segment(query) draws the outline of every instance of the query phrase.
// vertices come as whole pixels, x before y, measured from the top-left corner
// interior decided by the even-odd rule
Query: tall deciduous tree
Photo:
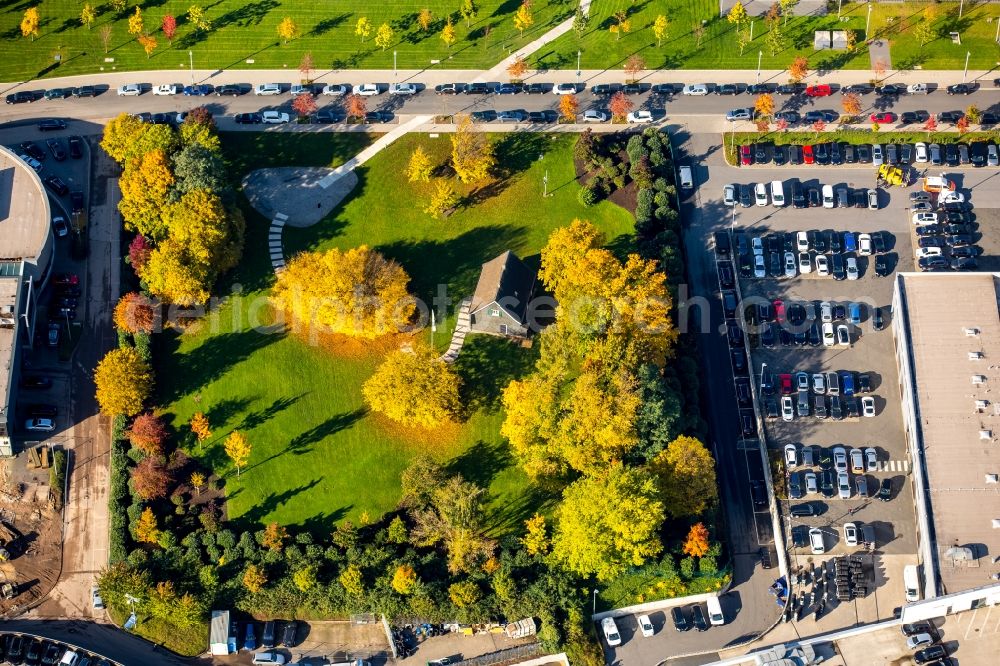
[[[156,149],[127,162],[119,182],[122,197],[117,206],[127,229],[136,231],[148,238],[160,240],[166,237],[167,230],[163,217],[168,201],[168,194],[175,181],[167,156],[163,150]]]
[[[702,557],[708,553],[710,548],[708,530],[703,523],[700,522],[693,525],[690,529],[687,537],[683,546],[684,553],[693,557]]]
[[[193,5],[189,7],[186,15],[189,23],[194,27],[196,31],[203,32],[208,32],[211,28],[211,21],[207,16],[204,9],[198,5]]]
[[[170,155],[176,147],[178,141],[176,133],[170,125],[146,123],[131,114],[122,113],[107,123],[100,146],[114,159],[123,165],[131,159],[158,149]]]
[[[738,0],[731,8],[727,15],[727,21],[731,24],[735,26],[737,31],[741,30],[742,26],[748,19],[748,15],[744,6],[741,0]]]
[[[143,511],[135,526],[134,533],[135,539],[140,543],[158,544],[160,533],[156,517],[150,507],[146,507]]]
[[[140,333],[149,334],[153,332],[157,318],[157,306],[146,296],[137,292],[131,292],[122,296],[116,305],[113,315],[113,321],[118,328],[131,334]]]
[[[192,417],[189,423],[191,430],[200,444],[211,437],[212,433],[209,421],[206,415],[201,412],[196,412]]]
[[[699,515],[717,500],[717,490],[714,460],[711,454],[702,442],[693,437],[682,435],[675,439],[651,461],[651,470],[659,477],[662,500],[668,515],[675,518]]]
[[[798,83],[807,76],[809,67],[808,59],[803,56],[796,56],[788,67],[789,75],[793,82]]]
[[[177,26],[176,18],[170,14],[163,15],[161,22],[161,30],[165,38],[171,43],[176,34]]]
[[[587,14],[578,6],[575,12],[572,26],[574,31],[578,37],[582,37],[586,31],[589,21]]]
[[[132,445],[151,456],[158,456],[163,454],[163,445],[167,437],[167,432],[162,420],[150,411],[136,417],[127,433],[127,437]]]
[[[351,93],[346,96],[345,101],[345,107],[348,118],[363,118],[366,113],[366,102],[364,97],[355,93]]]
[[[401,595],[408,595],[412,593],[419,580],[416,572],[412,566],[404,564],[397,567],[394,572],[391,584],[394,590]]]
[[[623,122],[630,111],[634,108],[634,104],[630,98],[620,91],[613,94],[609,101],[609,109],[611,113],[613,122]]]
[[[773,96],[769,93],[763,93],[757,97],[754,103],[754,109],[759,116],[768,117],[773,115],[775,107],[775,102]]]
[[[654,36],[657,40],[657,46],[660,47],[664,38],[666,37],[669,24],[668,18],[665,15],[661,14],[657,16],[652,25],[652,29]]]
[[[164,219],[169,231],[170,239],[183,247],[188,259],[210,267],[210,274],[214,275],[228,270],[237,264],[242,250],[245,224],[241,213],[235,209],[227,209],[219,196],[204,190],[191,190],[165,210]]]
[[[149,366],[132,346],[110,350],[98,364],[94,374],[96,389],[96,397],[102,413],[111,416],[123,415],[132,416],[139,413],[151,392],[153,381],[152,371]]]
[[[478,13],[478,8],[474,0],[463,0],[460,8],[460,12],[464,19],[466,20],[467,26],[471,26],[471,21]]]
[[[434,166],[429,156],[422,146],[418,145],[411,154],[406,171],[409,182],[430,182]]]
[[[394,37],[394,31],[389,23],[382,23],[377,30],[375,40],[375,44],[384,51],[391,44]]]
[[[452,152],[452,165],[460,181],[467,183],[485,180],[489,175],[496,163],[493,145],[483,133],[476,131],[473,127],[470,116],[462,115],[458,120],[455,132],[451,134]]]
[[[614,13],[612,17],[615,21],[608,27],[611,33],[616,35],[616,39],[620,39],[623,34],[628,34],[631,30],[631,20],[627,11],[623,10],[619,10]]]
[[[242,468],[248,463],[252,450],[252,446],[246,436],[240,432],[234,429],[227,437],[224,443],[224,450],[236,468],[239,476]]]
[[[459,200],[458,195],[449,181],[443,178],[438,178],[434,184],[434,189],[430,196],[428,204],[424,209],[425,213],[429,214],[432,218],[437,219],[449,210],[455,207]]]
[[[515,13],[513,18],[514,26],[522,36],[525,30],[531,27],[534,23],[534,18],[532,14],[529,0],[524,0]]]
[[[361,16],[358,20],[355,27],[355,34],[361,38],[362,43],[371,34],[372,28],[372,22],[366,17]]]
[[[450,365],[438,359],[433,350],[419,345],[412,352],[400,350],[390,353],[363,386],[362,393],[369,408],[402,424],[432,428],[450,420],[457,414],[460,405],[459,396],[460,379]]]
[[[520,82],[528,71],[528,64],[524,57],[518,54],[512,62],[507,66],[507,72],[512,82]]]
[[[143,34],[138,37],[137,40],[143,49],[149,59],[158,47],[158,42],[154,36]]]
[[[170,238],[158,243],[140,274],[141,279],[145,281],[151,293],[167,302],[183,305],[191,305],[205,302],[209,296],[214,274],[211,266],[197,260],[188,254],[188,249],[181,243]]]
[[[93,6],[89,3],[85,3],[81,10],[80,18],[81,24],[85,25],[89,31],[96,20],[96,12]]]
[[[550,547],[550,543],[546,526],[546,520],[543,515],[536,513],[529,519],[525,521],[526,533],[521,541],[529,555],[545,555],[548,551]]]
[[[23,37],[29,37],[32,41],[39,35],[40,21],[40,15],[38,7],[29,7],[24,13],[20,25],[20,30]]]
[[[842,107],[845,113],[851,116],[856,116],[860,114],[862,108],[860,96],[854,92],[850,92],[842,95],[841,101]]]
[[[112,36],[113,28],[111,23],[106,23],[99,28],[98,35],[104,49],[104,53],[107,54],[109,50]]]
[[[314,59],[311,52],[305,52],[303,55],[298,68],[305,82],[311,82],[311,71],[315,68]]]
[[[600,580],[609,580],[631,568],[643,565],[662,551],[658,531],[664,519],[664,509],[653,477],[641,469],[616,465],[600,476],[581,478],[566,488],[556,513],[557,523],[553,541],[553,557],[569,569],[581,575],[594,575]]]
[[[248,564],[244,572],[242,580],[244,585],[248,591],[254,594],[262,590],[268,581],[267,577],[262,568],[254,564]]]
[[[569,123],[574,123],[579,109],[579,102],[576,95],[561,95],[559,106],[561,117]]]
[[[433,20],[433,16],[432,11],[428,8],[422,8],[418,15],[418,23],[424,32],[428,31]]]
[[[445,43],[448,48],[450,49],[457,39],[456,32],[450,17],[448,17],[440,35],[441,40]]]
[[[137,495],[144,500],[160,499],[166,496],[172,481],[170,474],[158,456],[149,456],[141,460],[131,471],[131,483]]]
[[[300,29],[296,21],[290,17],[284,17],[279,23],[277,27],[277,34],[286,44],[291,40],[298,38],[301,33]]]
[[[317,106],[315,99],[311,93],[305,92],[295,96],[292,104],[292,108],[300,118],[305,118],[316,112]]]
[[[128,32],[129,34],[137,37],[144,33],[144,20],[140,6],[135,6],[135,12],[128,18]]]
[[[627,59],[623,68],[627,78],[627,82],[634,82],[639,72],[644,70],[646,67],[646,63],[643,57],[638,54],[632,54]]]
[[[272,298],[276,306],[288,312],[301,324],[323,326],[332,332],[370,339],[398,332],[407,326],[414,311],[412,299],[406,291],[409,278],[403,268],[366,246],[343,251],[335,248],[324,252],[303,252],[293,258],[279,275],[272,291]]]
[[[276,522],[271,522],[265,529],[261,539],[261,545],[271,551],[278,552],[283,549],[285,540],[288,538],[288,532],[285,527]]]
[[[442,545],[447,552],[448,568],[453,573],[474,571],[491,557],[497,544],[486,535],[487,529],[485,506],[486,492],[474,483],[464,481],[461,476],[454,476],[444,480],[429,492],[429,502],[410,511],[415,524],[411,535],[415,544],[421,546]]]

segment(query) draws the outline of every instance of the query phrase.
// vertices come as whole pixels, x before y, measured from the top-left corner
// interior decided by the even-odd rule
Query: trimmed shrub
[[[594,187],[590,185],[588,185],[581,188],[578,193],[578,200],[581,205],[589,207],[595,204],[598,199],[598,195]]]

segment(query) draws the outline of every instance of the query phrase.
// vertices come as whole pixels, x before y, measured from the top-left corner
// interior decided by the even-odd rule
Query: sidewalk
[[[441,83],[481,81],[505,82],[509,79],[499,65],[489,70],[451,70],[445,69],[397,70],[318,70],[313,77],[318,84],[374,82],[384,84],[399,82],[421,83],[429,88]],[[190,71],[165,71],[121,72],[101,73],[14,83],[0,83],[0,92],[7,94],[16,90],[37,90],[85,85],[106,85],[113,89],[125,83],[142,83],[156,85],[164,83],[189,84],[192,79]],[[756,70],[652,70],[639,73],[638,79],[644,83],[755,83],[758,79]],[[909,84],[919,82],[936,83],[942,86],[967,81],[978,81],[986,88],[991,88],[993,80],[1000,77],[1000,70],[971,70],[965,80],[961,71],[944,70],[888,71],[883,77],[886,82]],[[298,71],[233,69],[229,70],[194,70],[193,82],[210,84],[279,82],[289,84],[299,79]],[[626,79],[623,70],[583,70],[578,78],[575,70],[530,71],[525,81],[566,82],[584,83],[589,86],[601,83],[622,83]],[[822,74],[811,71],[804,81],[808,83],[868,83],[873,77],[871,70],[839,70]],[[787,70],[765,70],[760,72],[760,83],[788,83]]]

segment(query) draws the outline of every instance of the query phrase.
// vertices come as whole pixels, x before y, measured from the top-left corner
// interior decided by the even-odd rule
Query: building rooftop
[[[32,170],[8,151],[0,149],[0,260],[24,259],[33,264],[44,246],[49,229],[49,209],[46,192]],[[37,223],[44,218],[45,224]]]
[[[1000,281],[993,273],[929,273],[899,275],[906,305],[902,324],[908,328],[918,421],[921,432],[931,525],[935,534],[934,550],[945,594],[982,586],[993,568],[978,565],[1000,554],[1000,531],[992,522],[1000,519],[1000,482],[1000,439]],[[954,548],[973,548],[974,561],[956,561]]]
[[[535,273],[529,268],[511,251],[507,251],[484,264],[470,306],[470,312],[474,313],[486,306],[495,302],[519,322],[526,322],[528,303],[535,281]]]

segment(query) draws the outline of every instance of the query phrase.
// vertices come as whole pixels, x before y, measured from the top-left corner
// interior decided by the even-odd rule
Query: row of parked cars
[[[831,165],[851,164],[896,165],[922,164],[958,166],[969,165],[975,167],[1000,166],[1000,149],[995,142],[975,141],[968,143],[949,143],[945,144],[917,142],[913,144],[855,144],[833,141],[802,145],[777,145],[767,142],[739,145],[737,153],[738,164],[742,166],[773,164],[780,166],[787,164],[795,165],[806,164]]]
[[[783,123],[787,126],[801,124],[829,123],[838,121],[842,116],[831,108],[823,110],[812,110],[802,113],[793,110],[779,111],[773,114],[774,121]],[[927,122],[932,116],[925,110],[903,112],[899,114],[889,111],[873,112],[866,119],[872,123],[881,125],[896,123],[901,126]],[[752,107],[740,107],[726,111],[726,120],[731,122],[756,120],[762,116]],[[957,124],[967,115],[962,111],[944,111],[935,115],[938,123]],[[996,125],[1000,119],[997,113],[983,112],[976,120],[976,124],[985,127]]]
[[[789,500],[801,500],[807,495],[822,495],[827,498],[850,499],[854,493],[863,498],[876,497],[882,501],[890,501],[892,497],[892,482],[888,477],[878,481],[866,476],[879,470],[878,451],[874,447],[848,449],[843,446],[836,446],[829,450],[817,447],[805,446],[790,443],[785,446],[783,451],[789,480]],[[806,517],[820,515],[826,507],[820,503],[805,502],[791,506],[789,512],[792,517]],[[851,474],[855,476],[851,484]]]
[[[912,651],[916,651],[913,657],[916,664],[927,666],[953,666],[954,662],[948,655],[947,647],[940,644],[940,636],[935,626],[926,620],[914,623],[901,625],[901,630],[906,640],[907,648]]]
[[[916,236],[915,254],[920,271],[959,270],[976,270],[977,258],[982,252],[982,248],[976,244],[977,227],[969,204],[961,194],[953,191],[943,192],[938,195],[936,211],[932,193],[920,191],[910,193],[911,218]]]
[[[745,278],[792,278],[802,275],[816,274],[821,277],[829,276],[837,280],[858,280],[863,273],[858,258],[874,255],[874,272],[877,277],[883,277],[891,273],[891,268],[884,235],[880,232],[856,234],[852,232],[831,232],[828,236],[823,232],[814,232],[815,243],[806,244],[786,241],[791,235],[787,235],[783,244],[780,232],[752,239],[762,244],[754,246],[752,253],[740,251],[737,258],[740,275]],[[724,288],[731,288],[734,283],[731,265],[727,262],[719,266],[719,276]]]
[[[1,633],[0,638],[0,654],[4,663],[14,666],[24,665],[30,666],[111,666],[111,662],[99,656],[90,654],[55,641],[17,633]]]
[[[676,632],[686,632],[693,627],[698,631],[707,631],[710,626],[725,625],[725,617],[722,610],[720,599],[715,596],[710,596],[705,604],[698,603],[687,606],[676,606],[671,608],[671,620]],[[601,627],[605,640],[610,647],[616,647],[622,644],[621,635],[614,617],[608,617],[601,620]],[[638,627],[643,637],[652,637],[655,633],[655,629],[648,615],[643,614],[636,617]]]

